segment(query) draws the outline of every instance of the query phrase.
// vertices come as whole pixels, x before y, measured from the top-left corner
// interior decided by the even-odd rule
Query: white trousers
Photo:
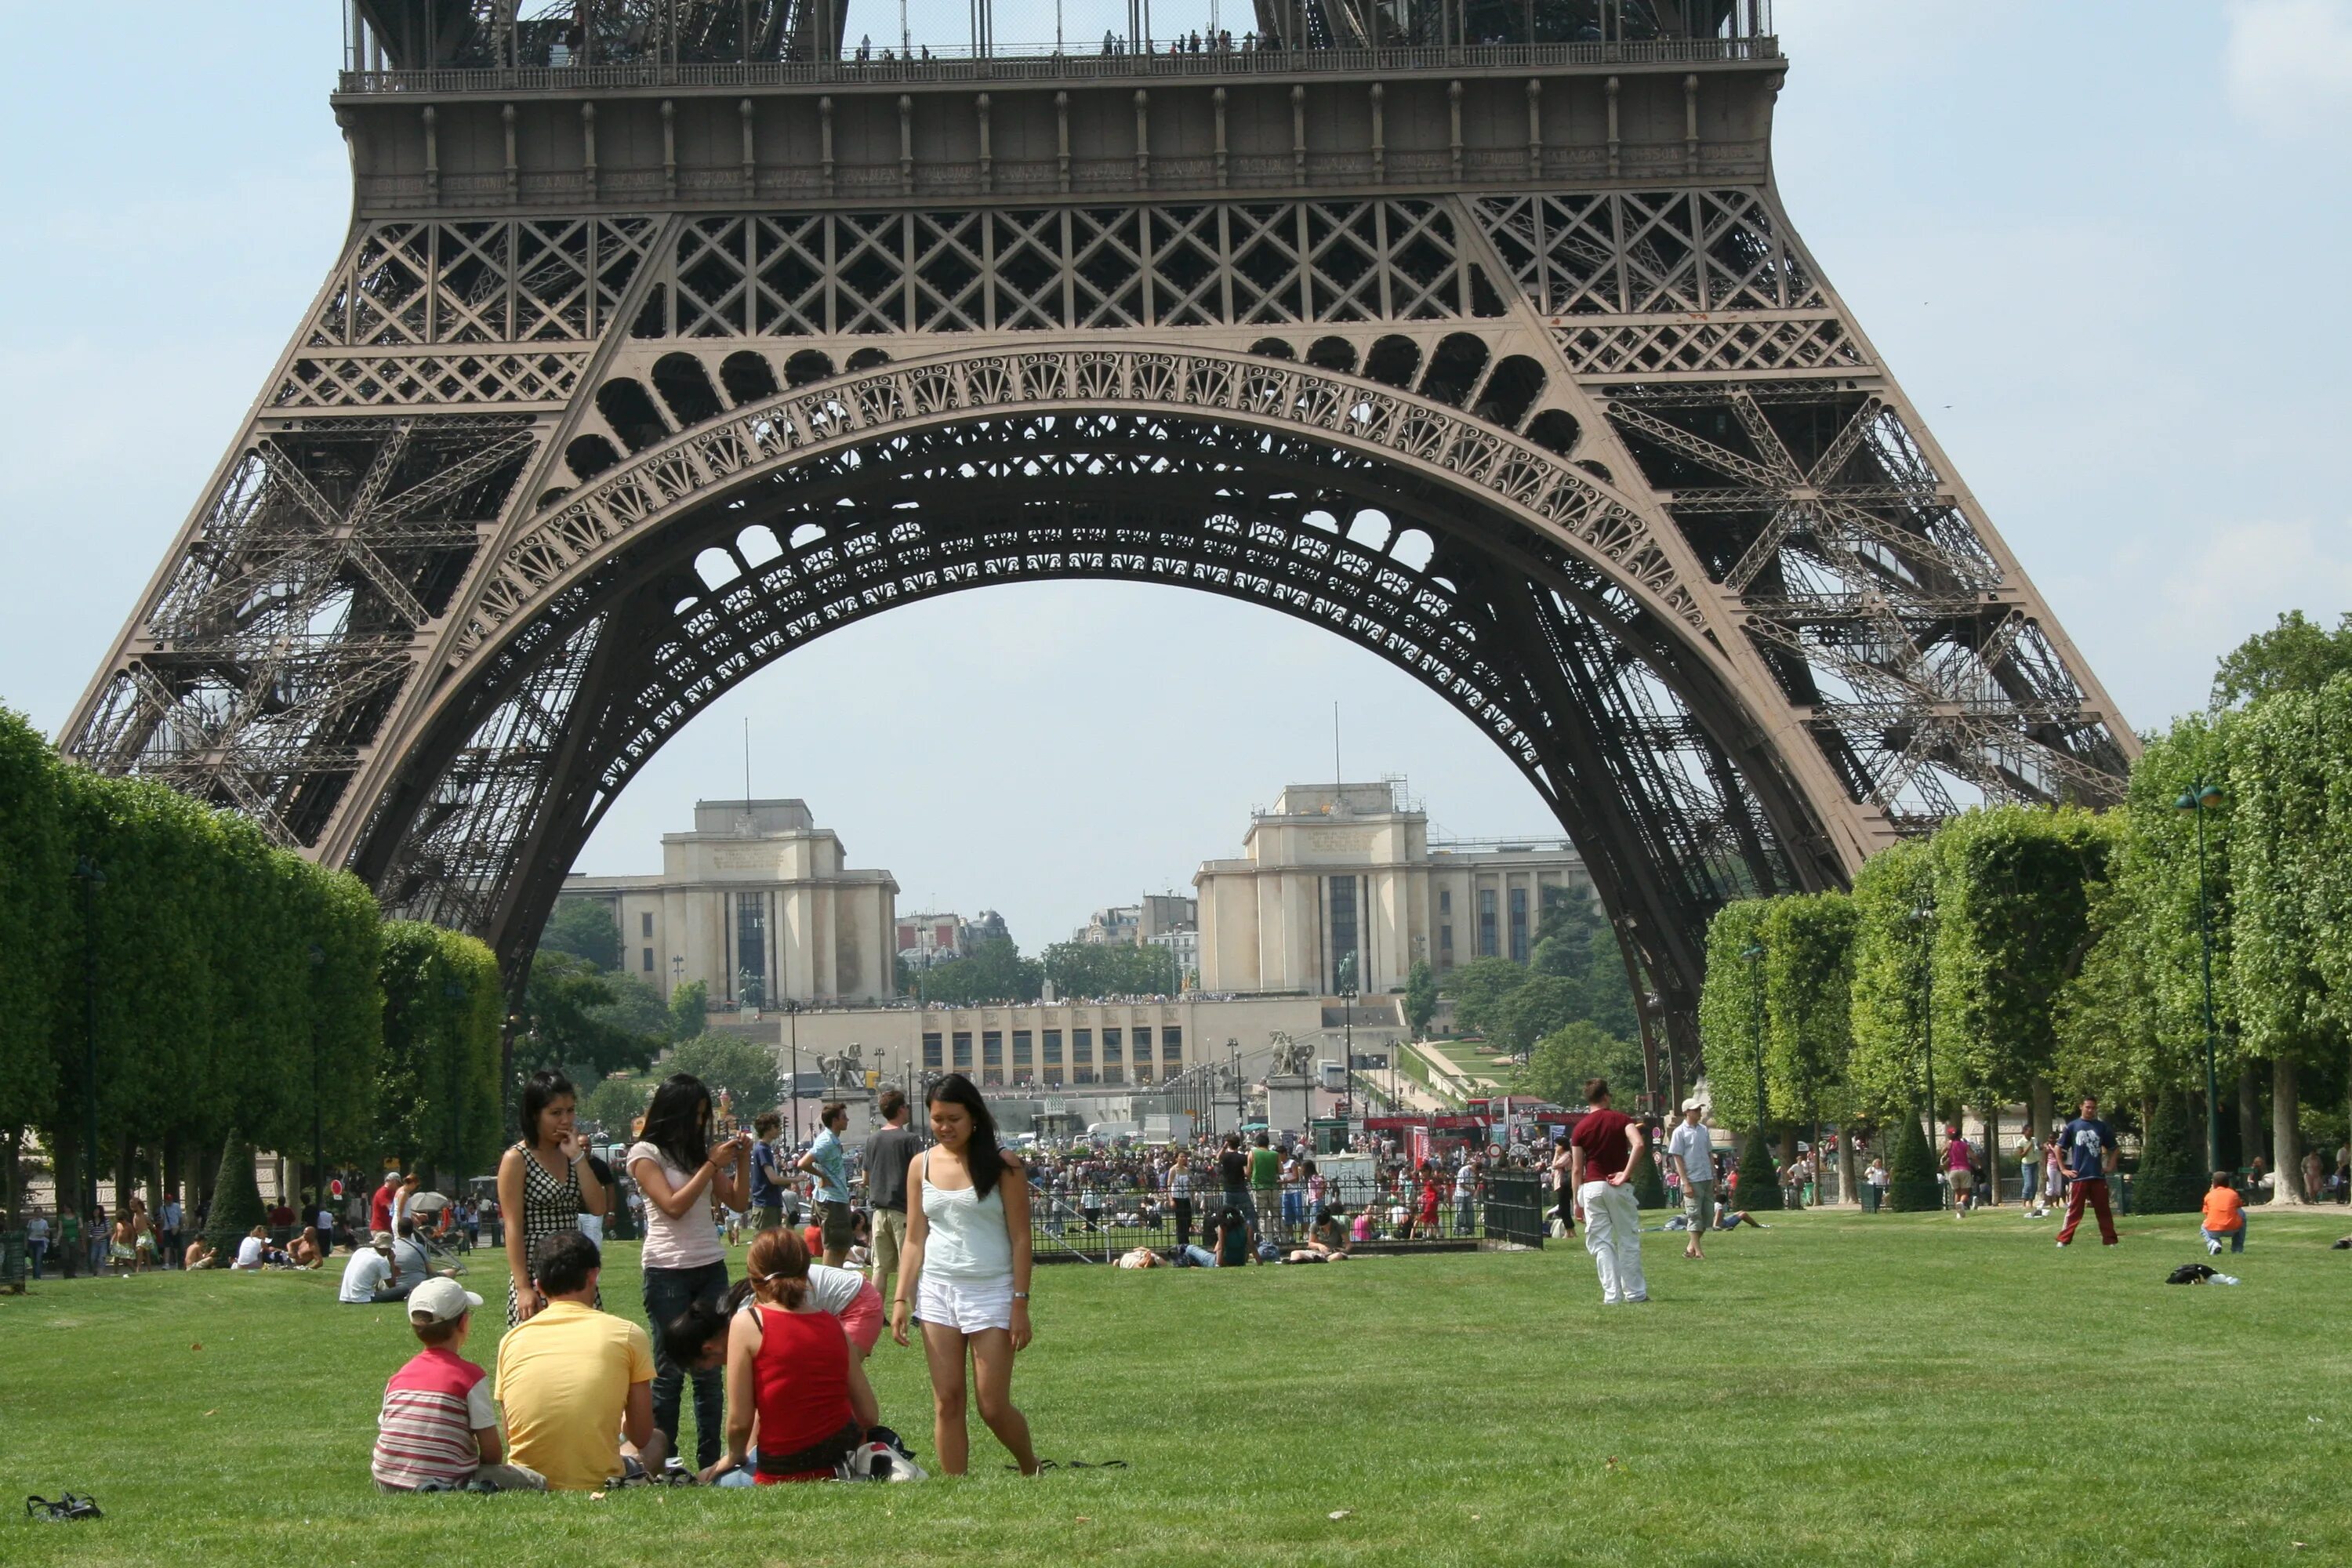
[[[1585,1214],[1584,1243],[1594,1260],[1605,1304],[1646,1300],[1646,1285],[1641,1264],[1638,1202],[1630,1184],[1613,1186],[1604,1181],[1591,1181],[1580,1187],[1577,1197]]]

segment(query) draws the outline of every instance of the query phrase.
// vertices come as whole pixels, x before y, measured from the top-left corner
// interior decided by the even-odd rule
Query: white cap
[[[1705,1107],[1702,1101],[1695,1097],[1685,1100],[1682,1103],[1681,1110],[1685,1112],[1696,1110],[1703,1111]]]
[[[436,1322],[450,1321],[484,1304],[481,1297],[467,1290],[454,1279],[432,1278],[417,1285],[406,1300],[411,1319],[421,1318]]]

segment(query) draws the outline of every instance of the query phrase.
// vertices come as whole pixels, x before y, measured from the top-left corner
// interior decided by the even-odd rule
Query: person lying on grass
[[[417,1286],[408,1298],[408,1319],[422,1349],[387,1380],[370,1471],[380,1492],[397,1493],[467,1489],[480,1490],[545,1490],[545,1478],[524,1467],[502,1463],[502,1447],[487,1373],[460,1354],[469,1332],[471,1313],[483,1300],[450,1279],[436,1279]]]
[[[546,1307],[509,1330],[498,1347],[496,1398],[504,1412],[510,1462],[541,1473],[551,1490],[597,1490],[611,1481],[658,1471],[667,1447],[652,1417],[654,1363],[649,1336],[642,1326],[595,1309],[602,1258],[595,1244],[575,1229],[544,1235],[532,1249],[531,1279]],[[624,1453],[623,1436],[633,1452]]]
[[[811,1283],[809,1254],[803,1237],[779,1226],[761,1233],[751,1249],[746,1270],[754,1290],[753,1305],[730,1321],[727,1342],[727,1453],[699,1476],[706,1484],[737,1487],[830,1479],[879,1423],[878,1405],[844,1325],[818,1303]]]

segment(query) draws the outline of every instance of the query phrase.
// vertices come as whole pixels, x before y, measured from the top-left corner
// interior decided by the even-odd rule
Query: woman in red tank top
[[[728,1454],[702,1475],[707,1484],[738,1469],[754,1469],[758,1484],[832,1479],[839,1464],[863,1443],[866,1430],[878,1422],[877,1404],[839,1320],[812,1302],[809,1293],[809,1251],[800,1236],[786,1228],[770,1228],[754,1239],[746,1268],[756,1298],[730,1325],[727,1364]],[[757,1458],[750,1458],[756,1426]]]

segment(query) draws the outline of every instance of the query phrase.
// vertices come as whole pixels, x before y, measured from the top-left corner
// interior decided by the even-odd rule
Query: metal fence
[[[1544,1245],[1547,1226],[1543,1215],[1551,1195],[1539,1176],[1532,1172],[1491,1173],[1486,1179],[1483,1207],[1483,1237],[1490,1241],[1538,1248]]]

